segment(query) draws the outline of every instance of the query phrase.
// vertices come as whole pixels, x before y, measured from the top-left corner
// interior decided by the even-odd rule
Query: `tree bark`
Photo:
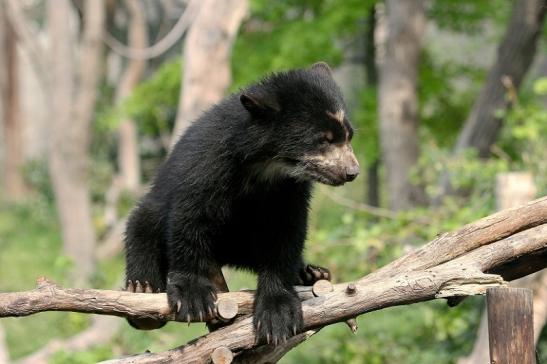
[[[102,0],[89,0],[84,3],[84,26],[78,72],[79,85],[75,85],[74,77],[76,70],[72,63],[74,46],[68,19],[73,15],[69,0],[48,1],[48,24],[51,40],[51,52],[52,75],[55,82],[51,86],[51,128],[49,154],[49,170],[60,220],[65,254],[71,258],[75,266],[74,277],[78,284],[83,284],[94,270],[94,256],[95,234],[92,222],[91,207],[88,184],[88,149],[90,141],[90,126],[95,102],[100,71],[101,47],[101,39],[104,26],[104,5]]]
[[[379,68],[379,101],[380,135],[382,158],[387,174],[387,183],[390,207],[394,210],[407,209],[424,200],[423,190],[411,184],[409,174],[412,168],[417,162],[419,155],[418,120],[417,75],[421,50],[421,46],[426,23],[424,7],[421,0],[410,0],[406,1],[386,0],[387,10],[388,34],[386,45],[386,53]]]
[[[230,61],[231,50],[240,24],[247,11],[248,5],[247,0],[203,0],[196,17],[188,32],[183,51],[183,78],[176,121],[172,135],[171,146],[175,143],[194,119],[204,110],[222,98],[231,82]]]
[[[366,77],[366,82],[368,87],[377,87],[378,83],[378,73],[376,51],[376,29],[378,25],[377,20],[377,12],[376,10],[377,4],[373,4],[369,9],[367,21],[365,40],[365,58],[364,58]],[[369,162],[367,170],[367,184],[366,188],[367,192],[367,203],[372,206],[376,207],[380,207],[380,186],[379,169],[381,164],[379,156],[373,161]]]
[[[8,200],[15,201],[21,199],[24,195],[26,190],[23,175],[23,166],[24,162],[22,138],[22,124],[20,115],[19,84],[19,72],[16,40],[16,36],[13,26],[7,17],[6,4],[0,4],[0,16],[2,19],[2,49],[1,53],[2,72],[3,74],[0,83],[2,87],[1,93],[2,97],[4,151],[3,166],[3,196]]]
[[[118,164],[121,184],[123,188],[135,194],[140,189],[140,176],[141,172],[138,145],[138,139],[137,130],[134,121],[130,119],[125,119],[120,123],[118,134],[119,138],[118,145]],[[138,0],[126,0],[125,4],[130,14],[129,35],[129,47],[136,49],[144,49],[147,45],[147,31],[145,15],[142,6]],[[143,75],[146,67],[146,60],[142,59],[130,59],[116,91],[115,101],[118,105],[131,94],[132,90],[136,87]]]

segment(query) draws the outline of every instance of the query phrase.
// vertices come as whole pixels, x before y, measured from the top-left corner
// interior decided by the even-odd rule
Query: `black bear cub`
[[[355,179],[360,169],[350,144],[354,131],[347,117],[342,96],[326,63],[317,63],[309,68],[276,73],[226,98],[202,114],[184,133],[158,172],[152,187],[131,214],[126,230],[127,290],[135,292],[167,292],[169,305],[180,321],[211,318],[217,291],[210,278],[211,269],[226,265],[251,270],[259,275],[254,310],[254,326],[258,341],[277,343],[285,340],[303,329],[301,304],[292,286],[301,284],[311,285],[318,279],[331,277],[327,269],[304,264],[302,254],[306,237],[309,200],[313,181],[336,186]],[[140,319],[129,322],[139,329],[159,328],[165,323]]]

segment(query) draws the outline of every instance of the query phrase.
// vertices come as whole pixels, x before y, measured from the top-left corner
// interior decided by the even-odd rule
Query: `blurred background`
[[[329,62],[344,93],[356,132],[353,145],[363,170],[356,181],[341,188],[318,186],[315,190],[306,255],[309,260],[330,268],[337,282],[356,279],[437,236],[493,212],[547,194],[547,33],[545,0],[285,0],[0,0],[0,292],[33,289],[37,276],[45,276],[64,286],[121,288],[124,268],[122,238],[126,216],[177,138],[198,113],[227,94],[272,71],[308,66],[319,60]],[[281,363],[487,363],[482,318],[484,299],[476,296],[451,309],[441,300],[374,312],[358,318],[359,330],[354,336],[344,324],[331,325],[284,357]],[[128,354],[166,350],[207,332],[203,325],[168,324],[165,328],[151,332],[136,331],[122,319],[69,313],[43,313],[31,317],[0,319],[0,363],[91,363]],[[517,284],[535,289],[537,353],[547,363],[547,330],[541,331],[547,316],[547,272],[543,271]],[[230,271],[225,273],[231,290],[254,287],[256,281],[252,275]]]

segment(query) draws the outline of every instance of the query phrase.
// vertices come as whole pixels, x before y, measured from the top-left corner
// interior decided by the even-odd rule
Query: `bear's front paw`
[[[214,317],[215,301],[217,297],[215,289],[211,282],[207,279],[196,275],[179,272],[169,272],[167,279],[167,295],[169,307],[175,314],[177,321],[185,321],[189,323],[193,321],[204,321],[204,318],[209,320]]]
[[[302,330],[303,322],[301,303],[299,299],[295,294],[286,292],[277,294],[259,295],[256,299],[253,320],[257,344],[259,342],[273,343],[275,345],[282,343]]]
[[[331,274],[329,269],[323,267],[317,266],[310,264],[308,264],[301,268],[300,273],[300,278],[302,281],[303,285],[308,286],[312,286],[316,282],[320,280],[326,280],[331,281]]]

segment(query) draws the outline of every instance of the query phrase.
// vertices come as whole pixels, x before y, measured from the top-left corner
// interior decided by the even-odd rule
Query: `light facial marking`
[[[336,121],[341,124],[344,129],[345,132],[346,142],[349,141],[349,131],[344,123],[345,113],[343,109],[340,109],[334,113],[331,112],[327,110],[326,113],[328,116]]]
[[[334,113],[331,112],[327,110],[326,112],[328,116],[332,118],[341,124],[343,124],[343,119],[344,121],[345,114],[344,110],[340,109]]]

